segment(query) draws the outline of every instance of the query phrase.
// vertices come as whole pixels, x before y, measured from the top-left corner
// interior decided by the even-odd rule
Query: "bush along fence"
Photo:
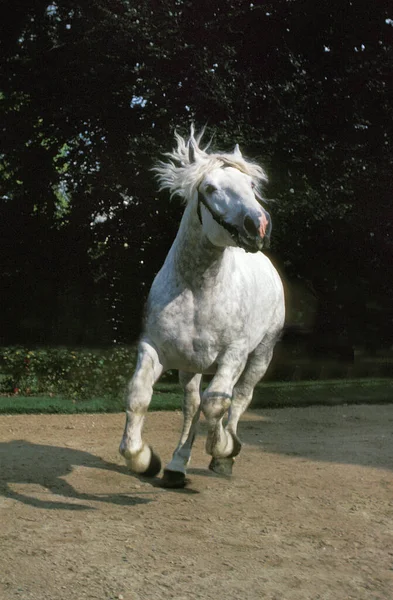
[[[24,347],[14,347],[0,348],[0,395],[37,396],[41,395],[60,396],[76,400],[82,400],[94,398],[123,398],[127,384],[134,370],[136,361],[136,348],[132,346],[118,346],[105,350],[54,348],[31,349]],[[393,377],[393,356],[373,357],[358,357],[350,364],[329,360],[306,358],[300,356],[292,357],[278,355],[273,361],[264,379],[265,382],[321,381],[321,380]],[[159,387],[159,392],[166,392],[166,384],[177,382],[177,373],[171,371],[163,375]],[[169,385],[170,391],[173,391],[173,385]]]

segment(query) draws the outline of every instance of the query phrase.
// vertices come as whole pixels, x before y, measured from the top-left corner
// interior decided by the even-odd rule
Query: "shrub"
[[[58,395],[75,399],[84,399],[96,397],[117,397],[124,392],[127,383],[135,367],[135,348],[122,346],[104,350],[98,350],[55,348],[30,349],[22,347],[12,347],[0,349],[0,392],[28,395],[48,394]]]

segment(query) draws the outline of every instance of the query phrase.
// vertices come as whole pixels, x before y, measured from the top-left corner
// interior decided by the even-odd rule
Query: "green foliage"
[[[88,350],[57,348],[30,349],[21,347],[1,348],[0,355],[0,372],[4,375],[0,381],[0,391],[4,393],[11,393],[25,395],[48,394],[54,396],[62,396],[76,400],[81,400],[92,398],[120,397],[124,394],[127,382],[130,378],[135,366],[135,349],[131,347],[118,347],[108,350]]]

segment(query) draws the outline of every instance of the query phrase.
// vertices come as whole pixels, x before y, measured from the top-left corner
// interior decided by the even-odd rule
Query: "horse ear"
[[[237,157],[240,158],[242,158],[242,154],[241,152],[238,144],[236,144],[234,150],[233,154]]]
[[[196,146],[194,140],[191,138],[189,142],[188,148],[189,150],[189,163],[191,164],[195,162],[196,162]]]

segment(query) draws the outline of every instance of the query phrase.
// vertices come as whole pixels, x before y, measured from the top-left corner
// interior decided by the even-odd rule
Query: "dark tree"
[[[0,244],[3,290],[0,309],[4,319],[1,335],[4,343],[22,342],[98,344],[132,340],[137,336],[146,292],[173,239],[181,213],[179,205],[158,194],[150,169],[162,152],[170,148],[175,127],[185,133],[192,119],[198,125],[207,124],[207,135],[214,134],[213,145],[229,150],[237,141],[247,155],[263,161],[272,180],[265,193],[277,201],[271,204],[274,222],[273,257],[288,278],[303,282],[318,299],[317,329],[374,349],[393,344],[392,281],[388,270],[392,260],[391,172],[392,168],[392,21],[387,1],[369,5],[346,1],[277,0],[268,2],[167,0],[144,2],[98,0],[25,3],[20,0],[3,2],[0,8],[0,107],[2,123],[0,154],[1,161]]]

